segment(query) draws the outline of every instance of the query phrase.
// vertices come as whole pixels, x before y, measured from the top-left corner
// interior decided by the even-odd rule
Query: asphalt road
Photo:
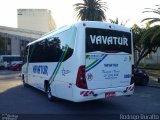
[[[42,114],[59,115],[59,116],[68,114],[73,115],[86,115],[108,114],[112,115],[114,114],[118,115],[123,114],[157,114],[157,116],[160,112],[160,88],[156,87],[152,87],[136,86],[135,89],[135,94],[130,97],[123,96],[121,97],[113,97],[108,99],[79,103],[75,103],[64,100],[59,100],[55,102],[52,102],[48,101],[46,94],[38,90],[31,87],[25,87],[23,86],[19,76],[19,73],[5,71],[5,72],[0,71],[0,114],[3,115],[7,113],[8,114],[21,114],[25,115],[34,114]]]

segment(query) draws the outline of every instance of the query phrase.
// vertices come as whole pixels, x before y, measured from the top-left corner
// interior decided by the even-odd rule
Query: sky
[[[0,26],[17,27],[17,9],[47,9],[51,10],[54,21],[55,20],[57,27],[60,27],[77,21],[77,19],[76,19],[73,5],[76,3],[82,2],[82,0],[0,0],[1,5],[0,10]],[[142,13],[144,10],[144,8],[155,8],[155,5],[160,5],[160,0],[102,0],[106,2],[107,2],[107,6],[108,8],[106,12],[107,19],[111,19],[115,20],[117,16],[121,23],[123,20],[124,22],[128,20],[127,24],[125,25],[129,27],[136,23],[137,24],[141,26],[144,26],[144,24],[140,23],[142,19],[146,18],[151,16],[154,17],[154,14],[146,13]]]

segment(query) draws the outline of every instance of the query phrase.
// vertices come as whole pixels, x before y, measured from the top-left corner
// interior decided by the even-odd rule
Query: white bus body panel
[[[107,88],[111,88],[122,87],[130,85],[131,73],[131,65],[132,67],[130,56],[131,58],[131,55],[119,54],[88,54],[87,57],[88,57],[86,60],[86,66],[89,66],[87,69],[86,70],[86,76],[87,84],[89,89]],[[95,63],[96,64],[91,65],[93,64],[91,63]],[[98,63],[99,62],[101,63]]]

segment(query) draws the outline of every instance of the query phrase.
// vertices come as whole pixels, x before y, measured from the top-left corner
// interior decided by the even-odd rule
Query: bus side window
[[[35,44],[29,46],[29,50],[28,53],[29,51],[28,57],[28,61],[29,63],[33,61],[33,57],[32,52],[33,54],[33,50],[34,46],[33,48],[34,45]]]
[[[45,54],[46,62],[58,62],[62,54],[61,45],[61,39],[60,41],[59,37],[52,37],[52,39],[50,38],[46,39],[45,50]]]
[[[66,60],[72,56],[74,47],[76,32],[76,28],[73,27],[64,31],[51,36],[40,41],[34,43],[29,46],[29,49],[28,62],[32,63],[39,62],[59,62],[59,61],[65,50],[66,52],[66,53],[62,62]],[[64,49],[66,47],[64,46],[68,46],[67,49]]]
[[[27,46],[24,51],[24,55],[22,59],[23,59],[23,63],[26,63],[27,62],[28,50],[28,46]]]
[[[61,51],[64,51],[65,49],[66,53],[62,62],[63,62],[71,57],[73,53],[75,40],[76,34],[76,28],[75,27],[71,27],[71,28],[55,35],[55,37],[57,37],[60,41],[61,45],[60,43],[60,47]],[[67,45],[67,50],[66,48]]]

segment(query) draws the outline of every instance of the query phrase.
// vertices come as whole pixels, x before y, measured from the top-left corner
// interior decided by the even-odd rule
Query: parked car
[[[22,62],[21,62],[14,64],[9,67],[10,70],[16,71],[20,71],[22,67],[23,63],[22,65]]]
[[[4,70],[6,68],[2,65],[0,65],[0,70]]]
[[[135,69],[134,73],[134,77],[135,85],[140,85],[147,86],[149,81],[149,77],[147,73],[143,70],[137,69]]]

